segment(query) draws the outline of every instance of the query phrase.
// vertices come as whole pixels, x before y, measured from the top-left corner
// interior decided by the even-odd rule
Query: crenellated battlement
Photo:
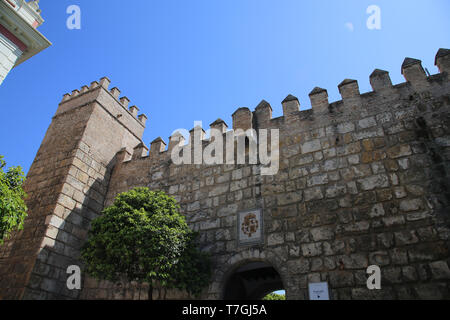
[[[99,106],[110,115],[113,120],[119,122],[125,128],[133,134],[136,138],[141,139],[146,125],[147,117],[145,114],[139,114],[139,108],[134,105],[130,105],[130,99],[125,96],[121,96],[121,92],[117,87],[109,88],[111,83],[110,78],[104,77],[97,81],[93,81],[89,86],[85,85],[78,89],[73,90],[71,94],[64,94],[62,101],[60,103],[55,115],[57,117],[80,108],[87,108],[90,106]]]
[[[272,118],[272,106],[263,99],[252,112],[248,107],[240,107],[232,115],[233,122],[232,129],[229,130],[227,124],[220,118],[209,125],[211,129],[219,129],[224,135],[228,131],[271,128],[279,128],[282,132],[285,125],[298,122],[299,130],[308,130],[318,125],[322,126],[326,123],[331,124],[353,117],[357,119],[366,116],[372,112],[371,105],[374,97],[388,101],[403,96],[407,97],[413,92],[420,93],[433,90],[433,84],[449,86],[447,77],[443,84],[434,82],[435,76],[427,76],[420,60],[406,57],[401,67],[401,72],[407,82],[393,85],[388,71],[376,69],[368,76],[373,91],[361,94],[357,80],[351,79],[345,79],[337,86],[342,99],[334,102],[329,102],[327,89],[315,87],[309,94],[311,109],[305,110],[300,110],[300,102],[296,96],[289,94],[282,102],[283,116],[276,118]],[[160,137],[151,143],[150,156],[145,152],[142,156],[151,159],[155,159],[168,150],[172,150],[174,145],[178,144],[180,140],[179,135],[173,135],[169,140],[169,147],[166,151],[166,145]],[[450,69],[450,49],[439,49],[434,61],[440,72],[439,77],[446,77]],[[190,139],[187,144],[194,144],[194,139],[201,140],[204,145],[210,142],[209,138],[205,139],[206,133],[202,128],[198,136],[194,138],[194,128],[190,132]],[[136,155],[132,159],[139,159]]]
[[[71,94],[68,93],[64,94],[60,106],[64,105],[64,112],[70,109],[65,105],[76,106],[82,106],[97,99],[101,93],[107,92],[114,99],[115,103],[122,107],[130,115],[144,126],[146,125],[147,116],[143,114],[138,115],[139,109],[136,105],[129,106],[130,102],[129,98],[125,96],[121,96],[121,91],[116,87],[109,89],[111,82],[109,78],[103,76],[98,83],[98,81],[93,81],[90,86],[85,85],[78,89],[73,90]]]

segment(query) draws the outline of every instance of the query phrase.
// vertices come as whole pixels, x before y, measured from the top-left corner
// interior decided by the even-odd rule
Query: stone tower
[[[0,248],[0,296],[4,298],[25,299],[77,298],[78,291],[66,291],[66,269],[68,265],[78,264],[79,250],[86,237],[90,222],[102,210],[111,172],[117,153],[124,148],[131,150],[140,143],[147,119],[145,115],[138,115],[138,108],[134,106],[128,107],[129,101],[125,96],[119,99],[120,91],[116,88],[109,90],[110,79],[102,78],[99,83],[94,81],[90,87],[86,86],[65,95],[58,108],[28,174],[25,189],[28,195],[27,203],[30,213],[26,220],[24,230],[13,235],[10,241]]]

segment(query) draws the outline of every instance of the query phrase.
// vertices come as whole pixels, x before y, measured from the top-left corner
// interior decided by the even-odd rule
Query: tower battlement
[[[75,109],[81,108],[94,102],[103,108],[113,117],[132,132],[136,136],[141,138],[148,118],[145,114],[138,114],[139,109],[136,105],[129,106],[130,100],[125,96],[120,97],[121,91],[116,87],[109,89],[111,82],[107,77],[102,77],[99,82],[95,81],[89,86],[86,85],[81,87],[81,89],[76,89],[69,93],[64,94],[62,99],[56,112],[55,117]]]

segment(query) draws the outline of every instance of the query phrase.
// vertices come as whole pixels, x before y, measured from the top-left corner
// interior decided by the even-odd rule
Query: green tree
[[[285,295],[281,294],[278,294],[274,292],[273,292],[271,293],[270,293],[263,298],[263,300],[286,300]]]
[[[23,228],[24,221],[27,215],[27,208],[24,201],[26,194],[23,189],[23,184],[25,180],[24,174],[20,166],[16,167],[10,167],[5,173],[4,169],[7,163],[3,160],[3,156],[0,155],[0,245],[3,244],[5,239],[10,235],[11,231],[24,229]]]
[[[147,188],[136,188],[120,194],[115,199],[113,205],[105,209],[102,215],[92,221],[92,225],[87,242],[82,249],[82,259],[85,264],[87,273],[96,278],[117,282],[125,277],[129,281],[135,281],[149,284],[149,299],[152,298],[153,287],[185,289],[192,294],[198,294],[209,281],[209,259],[196,248],[196,235],[188,226],[183,215],[179,211],[179,206],[175,199],[160,191],[151,191]],[[198,273],[205,271],[207,276],[199,276]],[[197,278],[198,282],[193,282],[191,278]],[[197,276],[193,277],[196,272]]]
[[[185,291],[195,296],[199,296],[203,288],[208,285],[211,275],[211,262],[208,254],[199,250],[197,245],[198,233],[194,232],[191,232],[183,252],[178,263],[174,267],[172,274],[172,279],[168,282],[167,288],[174,288]]]

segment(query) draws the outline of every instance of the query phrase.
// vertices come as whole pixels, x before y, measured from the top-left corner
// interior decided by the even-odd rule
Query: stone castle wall
[[[308,299],[308,282],[328,281],[332,299],[403,299],[450,298],[449,240],[450,232],[449,203],[450,117],[449,50],[440,49],[436,57],[439,74],[427,76],[418,60],[406,58],[401,70],[407,82],[393,86],[387,72],[377,69],[369,76],[373,91],[361,95],[356,81],[348,79],[339,84],[342,101],[329,103],[326,90],[316,87],[310,94],[312,109],[299,112],[299,101],[290,94],[283,102],[283,117],[272,119],[272,107],[263,100],[253,112],[242,107],[233,114],[233,129],[280,129],[280,160],[278,174],[261,176],[261,165],[174,165],[170,155],[175,142],[172,137],[167,151],[163,139],[156,139],[148,149],[141,141],[144,117],[136,121],[136,110],[132,107],[126,114],[121,110],[128,105],[128,99],[118,100],[118,92],[106,90],[109,82],[65,98],[59,109],[63,121],[56,114],[27,180],[31,213],[24,231],[14,236],[0,252],[0,295],[6,298],[146,299],[146,290],[134,284],[114,285],[86,277],[81,295],[64,289],[65,267],[77,261],[80,245],[85,239],[90,220],[119,193],[141,185],[166,191],[177,199],[192,228],[201,232],[201,248],[212,253],[214,269],[212,282],[202,298],[222,299],[226,280],[237,267],[252,261],[261,261],[271,264],[280,274],[288,299]],[[238,243],[237,213],[261,208],[263,217],[263,242],[244,246]],[[366,268],[374,264],[380,266],[382,273],[382,290],[368,290]],[[79,122],[80,136],[77,144],[64,143],[58,133]],[[62,167],[58,187],[46,189],[50,177]],[[25,279],[18,279],[23,261],[30,261]],[[210,126],[226,131],[226,124],[219,119]],[[54,150],[58,145],[68,157],[66,167],[59,162],[67,160]],[[191,133],[190,144],[203,136]],[[56,195],[45,203],[40,200],[48,194]],[[22,248],[35,245],[34,255]],[[47,154],[48,162],[42,161],[43,150]],[[206,146],[208,141],[196,141]],[[13,295],[16,289],[23,295]],[[175,293],[171,297],[184,297]]]

